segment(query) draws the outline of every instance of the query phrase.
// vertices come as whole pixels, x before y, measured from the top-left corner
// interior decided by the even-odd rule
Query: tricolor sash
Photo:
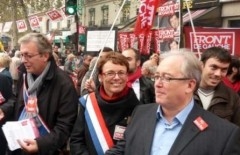
[[[33,118],[37,127],[38,127],[39,133],[41,136],[45,135],[50,132],[48,128],[41,117],[38,112],[39,112],[36,99],[35,100],[35,104],[37,104],[33,107],[30,107],[29,103],[30,104],[29,100],[33,100],[31,99],[33,98],[29,97],[26,86],[25,79],[25,73],[23,76],[23,82],[24,80],[23,87],[23,95],[24,105],[25,105],[22,111],[18,120],[22,120],[26,119]],[[27,108],[32,110],[32,112],[27,111]]]
[[[94,93],[90,93],[90,94],[85,95],[79,99],[79,100],[83,107],[85,107],[85,111],[84,113],[86,122],[89,129],[90,134],[96,150],[98,155],[104,155],[104,153],[114,145],[113,141],[106,125],[100,109],[97,102],[96,97]]]

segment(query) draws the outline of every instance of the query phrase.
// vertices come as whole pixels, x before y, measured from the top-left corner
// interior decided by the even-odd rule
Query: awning
[[[190,10],[192,19],[194,21],[194,25],[196,26],[200,26],[217,27],[221,27],[222,23],[221,18],[221,11],[220,7],[210,7],[212,8],[202,9],[194,10]],[[190,22],[190,17],[188,12],[184,13],[183,14],[183,19],[182,17],[183,25],[185,25]]]

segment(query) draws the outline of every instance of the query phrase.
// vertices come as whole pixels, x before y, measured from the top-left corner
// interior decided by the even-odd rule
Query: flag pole
[[[107,42],[112,31],[119,16],[123,7],[125,4],[126,0],[123,0],[122,4],[119,10],[118,11],[118,12],[115,18],[109,31],[107,37],[106,37],[103,45],[100,51],[95,64],[94,65],[93,69],[91,73],[90,78],[91,79],[95,70],[101,54]]]
[[[188,3],[187,6],[186,4],[188,12],[191,25],[194,37],[194,43],[196,43],[197,47],[198,57],[200,60],[201,56],[201,55],[198,42],[197,43],[197,38],[195,37],[197,37],[194,25],[193,21],[189,7]],[[186,3],[189,1],[190,0],[187,0]]]

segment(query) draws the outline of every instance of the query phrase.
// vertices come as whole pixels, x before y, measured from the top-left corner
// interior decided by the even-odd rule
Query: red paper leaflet
[[[138,39],[134,33],[130,33],[129,35],[130,47],[134,47],[138,49]]]
[[[118,43],[119,47],[119,50],[122,51],[128,48],[129,48],[129,36],[128,38],[129,34],[128,32],[122,32],[118,34],[119,45]]]
[[[144,35],[145,34],[140,34],[139,37],[139,51],[140,51],[142,55],[149,55],[150,53],[150,49],[152,37],[152,31],[148,32],[148,33]]]
[[[159,37],[159,31],[158,30],[154,30],[152,31],[153,35],[153,39],[152,37],[153,41],[154,49],[154,53],[160,53],[160,41],[161,41]]]
[[[152,52],[159,53],[160,45],[159,41],[158,34],[154,34],[159,32],[157,30],[153,31],[152,29],[147,35],[141,34],[137,37],[136,36],[133,32],[119,32],[118,35],[118,47],[119,51],[122,51],[130,47],[132,48],[139,49],[139,51],[144,55],[148,55],[150,52],[150,48],[153,41],[154,43],[154,51]]]

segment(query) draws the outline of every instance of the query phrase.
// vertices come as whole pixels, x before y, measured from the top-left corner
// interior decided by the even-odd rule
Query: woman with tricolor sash
[[[129,67],[128,61],[126,59],[122,54],[115,52],[110,52],[105,58],[100,60],[98,64],[99,73],[98,77],[101,84],[98,89],[94,92],[87,94],[79,99],[81,104],[80,105],[78,117],[75,124],[70,140],[70,150],[71,154],[78,155],[102,155],[110,148],[115,145],[117,141],[123,138],[123,134],[127,125],[130,116],[135,106],[139,105],[140,103],[135,94],[132,88],[127,87]]]

